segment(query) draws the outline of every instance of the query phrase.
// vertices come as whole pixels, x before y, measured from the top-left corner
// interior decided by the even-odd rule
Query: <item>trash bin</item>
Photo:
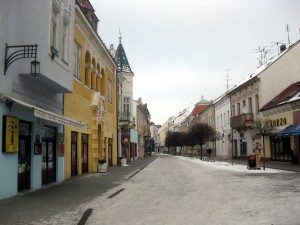
[[[255,169],[256,167],[256,156],[254,155],[249,155],[247,158],[247,169]]]

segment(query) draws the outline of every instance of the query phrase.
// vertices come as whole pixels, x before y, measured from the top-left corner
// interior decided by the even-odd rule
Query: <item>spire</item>
[[[132,71],[131,69],[127,58],[123,47],[121,41],[122,39],[120,29],[119,27],[119,44],[116,51],[115,58],[115,59],[117,63],[117,70],[120,72],[127,72],[132,73]]]
[[[121,37],[120,26],[119,28],[119,42],[121,45],[122,35]]]

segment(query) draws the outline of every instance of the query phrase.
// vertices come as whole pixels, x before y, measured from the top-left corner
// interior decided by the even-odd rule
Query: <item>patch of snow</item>
[[[192,162],[193,163],[195,163],[212,167],[216,169],[222,170],[226,170],[243,173],[255,173],[264,174],[269,173],[267,174],[274,173],[292,173],[294,172],[269,168],[265,168],[265,170],[263,170],[262,165],[261,163],[261,170],[249,169],[248,169],[246,164],[238,164],[229,162],[221,161],[215,160],[217,161],[204,161],[194,157],[193,158],[180,156],[174,156],[177,158],[183,160],[188,160]]]

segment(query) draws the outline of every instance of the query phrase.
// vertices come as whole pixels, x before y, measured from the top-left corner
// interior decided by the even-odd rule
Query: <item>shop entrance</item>
[[[24,122],[25,121],[20,121],[19,137],[19,141],[18,162],[18,191],[24,190],[30,188],[30,179],[31,159],[31,144],[30,127],[30,123]]]
[[[48,184],[56,181],[56,158],[55,139],[56,141],[55,132],[55,128],[51,127],[45,127],[47,126],[43,127],[42,136],[42,185]]]
[[[271,136],[271,160],[278,161],[291,161],[290,152],[290,137],[283,137]]]

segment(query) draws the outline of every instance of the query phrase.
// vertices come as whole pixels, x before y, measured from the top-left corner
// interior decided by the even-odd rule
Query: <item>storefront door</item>
[[[108,160],[109,166],[112,166],[112,145],[113,139],[109,138],[108,139]]]
[[[43,185],[51,183],[56,181],[56,163],[55,136],[55,128],[49,127],[43,127],[42,148],[42,183]]]
[[[73,176],[77,175],[77,134],[76,132],[72,132],[71,135],[71,176]]]
[[[88,171],[88,135],[86,134],[82,134],[82,173],[87,173]]]
[[[291,161],[290,152],[290,137],[283,137],[271,136],[271,160],[278,161]]]
[[[30,127],[30,123],[22,122],[20,120],[20,128],[22,128],[23,129],[19,129],[19,141],[18,162],[18,191],[31,188],[30,187],[30,178],[31,158],[31,144]]]

